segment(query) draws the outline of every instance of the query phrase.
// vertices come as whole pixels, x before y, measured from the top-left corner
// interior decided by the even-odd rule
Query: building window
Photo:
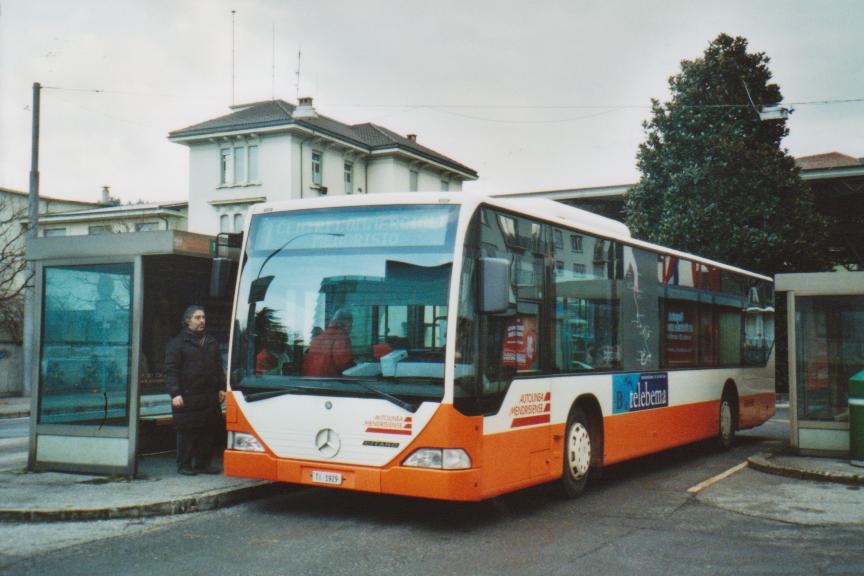
[[[583,253],[583,237],[579,235],[570,235],[571,245],[571,251],[578,253]]]
[[[94,225],[88,227],[88,234],[92,235],[99,234],[108,234],[112,233],[112,227],[109,225]]]
[[[244,215],[241,213],[234,215],[233,220],[234,227],[233,228],[233,232],[239,232],[243,230],[244,222]]]
[[[313,185],[321,187],[322,183],[323,161],[321,152],[313,151],[311,161],[312,181]]]
[[[159,222],[142,222],[135,224],[135,232],[150,231],[159,231]]]
[[[445,192],[449,191],[449,182],[446,180],[441,180],[441,191]]]
[[[220,216],[220,232],[224,233],[226,232],[230,232],[230,224],[231,226],[229,215],[225,214]]]
[[[585,264],[575,263],[573,265],[573,272],[577,275],[583,276],[586,275],[586,268]]]
[[[221,149],[220,154],[221,159],[220,162],[220,184],[225,185],[233,184],[234,180],[233,157],[233,149]]]
[[[410,171],[409,186],[409,191],[415,192],[418,191],[419,174],[418,171],[412,170]]]
[[[234,155],[234,183],[243,183],[247,181],[246,176],[246,149],[243,147],[236,147],[233,149]]]
[[[561,272],[563,271],[565,266],[563,261],[557,260],[555,262],[555,268],[557,272]]]
[[[353,163],[349,162],[344,162],[344,190],[345,194],[353,194]]]
[[[553,233],[553,243],[555,250],[563,250],[564,244],[562,231],[554,228]]]
[[[43,233],[44,237],[51,237],[66,236],[66,228],[51,228],[49,229],[45,229]]]
[[[249,183],[257,183],[259,178],[258,163],[258,145],[250,145],[248,148],[248,170],[247,174]]]
[[[227,186],[257,183],[259,178],[258,161],[258,145],[241,145],[220,149],[220,185]]]

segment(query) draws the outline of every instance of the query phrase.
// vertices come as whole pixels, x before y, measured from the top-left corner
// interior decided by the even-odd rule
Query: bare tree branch
[[[13,210],[9,201],[0,197],[0,339],[11,339],[18,342],[22,339],[23,316],[23,293],[31,278],[26,275],[27,266],[24,242],[27,231],[21,219],[25,214],[25,209]]]

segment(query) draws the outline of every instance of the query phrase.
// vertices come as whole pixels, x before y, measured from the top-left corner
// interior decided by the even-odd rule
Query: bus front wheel
[[[589,421],[581,407],[577,406],[572,410],[568,419],[565,431],[565,448],[563,460],[563,473],[561,483],[563,495],[568,498],[573,498],[581,494],[585,489],[591,469],[591,463],[593,454],[592,433]]]

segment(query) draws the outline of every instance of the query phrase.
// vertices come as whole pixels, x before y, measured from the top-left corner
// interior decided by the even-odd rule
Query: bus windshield
[[[265,399],[282,394],[314,394],[384,398],[406,408],[416,409],[422,401],[442,399],[447,310],[458,206],[439,205],[349,207],[266,213],[252,217],[235,309],[231,372],[231,389],[242,392],[247,400]]]

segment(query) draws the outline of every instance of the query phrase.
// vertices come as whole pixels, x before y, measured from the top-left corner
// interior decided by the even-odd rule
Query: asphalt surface
[[[477,504],[458,504],[330,490],[284,486],[272,497],[216,511],[148,520],[77,523],[0,525],[0,574],[182,574],[318,574],[330,576],[366,574],[508,574],[521,575],[624,574],[862,574],[863,516],[843,518],[839,511],[863,503],[864,491],[853,487],[772,476],[744,468],[694,494],[687,491],[783,441],[788,430],[782,423],[771,422],[756,430],[744,433],[733,450],[720,454],[704,444],[692,445],[609,468],[582,498],[566,501],[555,497],[549,487],[536,487]],[[743,498],[742,494],[768,493],[764,502]],[[838,509],[818,509],[840,499]]]

